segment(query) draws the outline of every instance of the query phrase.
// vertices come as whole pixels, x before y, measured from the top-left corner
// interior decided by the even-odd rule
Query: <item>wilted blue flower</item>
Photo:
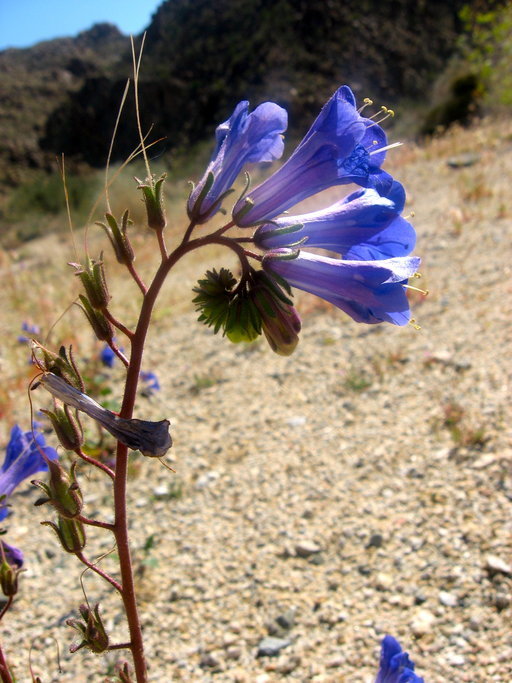
[[[372,187],[382,194],[389,189],[393,178],[379,168],[385,159],[386,136],[382,128],[374,122],[361,116],[356,107],[354,95],[348,86],[341,86],[324,106],[311,128],[288,160],[271,176],[235,204],[233,215],[236,224],[243,227],[250,226],[275,217],[302,200],[334,185],[354,183],[364,187]]]
[[[111,369],[114,365],[114,361],[115,363],[116,356],[114,352],[109,345],[105,345],[100,354],[100,359],[103,364]]]
[[[189,217],[197,223],[203,223],[213,216],[220,207],[225,194],[229,190],[245,164],[272,161],[280,158],[284,148],[282,134],[287,128],[287,112],[277,104],[269,102],[259,105],[251,114],[247,114],[249,103],[243,100],[237,106],[229,119],[216,128],[216,147],[211,161],[203,177],[191,193],[187,205]]]
[[[51,460],[57,459],[58,455],[54,448],[45,445],[44,436],[36,431],[23,432],[19,426],[15,425],[12,429],[3,464],[0,469],[0,521],[8,515],[8,509],[6,505],[6,500],[17,486],[26,478],[38,471],[46,471],[48,467],[45,461],[45,457]]]
[[[157,377],[154,372],[146,371],[142,371],[140,374],[140,378],[144,385],[143,392],[149,395],[153,394],[155,392],[160,390],[160,384]]]
[[[263,268],[268,275],[276,274],[287,281],[290,285],[311,293],[330,302],[351,316],[355,321],[371,324],[385,321],[398,325],[405,325],[410,319],[410,312],[404,286],[409,278],[413,276],[419,265],[420,259],[416,257],[400,257],[373,261],[341,260],[309,253],[302,251],[295,259],[289,249],[276,249],[267,253],[262,260]]]
[[[7,562],[11,567],[21,568],[23,564],[24,559],[23,552],[19,549],[9,544],[2,540],[0,540],[4,555]],[[0,560],[1,558],[1,552],[0,554]]]
[[[401,647],[397,640],[391,636],[387,635],[382,641],[381,645],[380,666],[375,683],[424,683],[424,679],[414,673],[415,664],[409,659],[407,652],[403,652]]]
[[[267,223],[259,227],[254,234],[254,240],[257,246],[266,249],[285,247],[292,243],[305,239],[304,247],[320,247],[339,253],[345,260],[362,260],[387,259],[409,255],[415,245],[416,237],[413,226],[400,215],[405,201],[405,192],[400,182],[394,181],[387,194],[382,196],[372,189],[359,190],[325,209],[303,215],[291,216],[286,215],[276,219],[273,223]],[[303,227],[292,232],[286,232],[286,229],[299,224]]]

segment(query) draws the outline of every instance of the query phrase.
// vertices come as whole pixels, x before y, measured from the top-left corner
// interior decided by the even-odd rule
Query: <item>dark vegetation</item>
[[[144,131],[152,127],[151,139],[164,138],[152,154],[168,161],[171,149],[179,155],[193,143],[211,135],[216,124],[226,118],[240,99],[250,99],[252,107],[269,98],[289,109],[292,136],[309,124],[323,102],[340,83],[350,83],[359,98],[368,96],[392,108],[400,102],[417,102],[428,108],[430,89],[456,51],[468,23],[461,11],[464,7],[468,17],[504,4],[491,0],[417,0],[392,0],[384,3],[377,0],[215,0],[166,0],[159,6],[148,28],[139,86]],[[33,210],[53,211],[38,201],[29,185],[43,173],[56,170],[55,155],[65,154],[71,184],[91,168],[104,166],[125,83],[132,71],[130,41],[113,26],[103,23],[75,37],[44,42],[27,49],[10,49],[0,53],[0,182],[0,217],[13,222],[24,211],[28,195]],[[456,74],[458,103],[440,104],[424,126],[423,132],[433,132],[438,125],[449,125],[451,117],[467,119],[478,109],[473,97],[481,94],[476,71]],[[134,148],[137,138],[132,92],[126,103],[111,160],[124,160]],[[477,79],[475,87],[472,82],[459,93],[467,77]],[[76,197],[76,208],[84,203],[84,197]]]

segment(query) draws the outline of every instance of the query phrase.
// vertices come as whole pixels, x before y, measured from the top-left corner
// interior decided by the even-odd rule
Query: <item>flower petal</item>
[[[386,137],[384,131],[375,123],[363,118],[356,109],[353,93],[347,86],[341,86],[325,105],[302,141],[288,160],[270,177],[236,203],[233,212],[234,219],[239,226],[246,227],[273,218],[300,201],[331,186],[353,182],[363,186],[377,186],[384,191],[392,182],[391,177],[380,170],[379,163],[385,153],[370,154],[371,148],[385,146]]]
[[[290,285],[314,294],[332,303],[344,311],[356,321],[371,324],[385,321],[398,325],[405,325],[410,319],[409,305],[403,285],[416,271],[421,259],[414,257],[395,258],[377,261],[347,261],[301,252],[297,258],[284,260],[280,258],[280,250],[267,252],[263,259],[263,267],[270,274],[275,273],[286,280]]]
[[[277,104],[269,102],[259,105],[251,114],[247,114],[249,103],[245,100],[238,104],[230,118],[218,126],[216,133],[216,148],[211,161],[202,179],[193,190],[189,198],[187,206],[190,218],[199,223],[206,222],[220,207],[224,193],[229,190],[245,164],[272,161],[281,157],[284,147],[282,135],[287,126],[287,112]],[[213,182],[203,198],[201,197],[210,176],[213,175]]]
[[[416,238],[414,229],[411,224],[399,215],[403,205],[405,194],[401,185],[395,181],[390,194],[394,199],[382,197],[373,189],[360,190],[329,207],[312,213],[295,216],[286,216],[276,219],[273,224],[265,224],[256,230],[254,237],[255,243],[262,248],[269,249],[284,247],[306,238],[305,247],[323,248],[341,254],[345,260],[362,260],[385,259],[409,255],[415,245]],[[276,228],[284,228],[302,223],[302,228],[289,234],[275,233]]]

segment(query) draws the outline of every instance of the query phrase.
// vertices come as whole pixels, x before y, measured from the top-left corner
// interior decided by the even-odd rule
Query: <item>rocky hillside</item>
[[[166,138],[165,149],[180,147],[209,133],[216,122],[225,117],[240,98],[277,100],[289,109],[293,123],[302,128],[337,84],[348,81],[359,95],[371,95],[391,106],[400,98],[421,98],[453,52],[462,28],[457,15],[463,5],[485,8],[497,3],[491,1],[433,0],[412,3],[402,0],[384,3],[373,0],[313,3],[302,0],[217,0],[166,0],[157,10],[148,28],[140,86],[144,127],[154,126],[153,135]],[[74,37],[45,42],[28,49],[10,49],[0,53],[0,124],[4,132],[0,146],[0,185],[17,185],[29,168],[54,168],[54,155],[63,152],[70,158],[94,166],[103,166],[126,79],[131,73],[130,42],[114,26],[103,24]],[[114,152],[114,159],[124,158],[133,148],[136,137],[132,107],[128,103]]]

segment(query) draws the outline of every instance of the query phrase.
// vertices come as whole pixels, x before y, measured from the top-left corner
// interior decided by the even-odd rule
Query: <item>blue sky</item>
[[[0,50],[10,47],[27,47],[37,42],[63,36],[73,36],[99,22],[115,23],[124,34],[138,34],[149,24],[152,14],[164,0],[0,0]]]

